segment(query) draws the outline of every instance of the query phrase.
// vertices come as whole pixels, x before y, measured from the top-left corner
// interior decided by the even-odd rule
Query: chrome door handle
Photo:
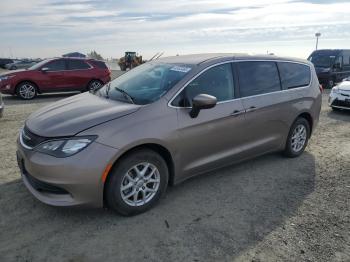
[[[245,113],[246,111],[248,113],[249,112],[253,112],[257,110],[257,107],[253,106],[249,107],[251,108],[246,109]]]
[[[243,110],[239,111],[241,110],[235,110],[232,114],[231,112],[231,116],[238,116],[246,112]]]

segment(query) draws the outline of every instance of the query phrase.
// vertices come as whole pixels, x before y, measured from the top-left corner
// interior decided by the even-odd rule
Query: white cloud
[[[343,47],[350,38],[349,26],[350,20],[348,13],[350,3],[342,2],[336,3],[314,4],[309,2],[286,0],[227,1],[223,0],[213,1],[205,0],[189,1],[185,0],[169,1],[160,0],[138,1],[101,1],[79,0],[55,2],[40,0],[0,2],[0,32],[7,37],[0,42],[0,54],[10,47],[19,56],[45,56],[58,55],[64,50],[75,50],[88,51],[95,48],[105,56],[119,56],[127,49],[134,49],[149,56],[158,51],[164,51],[168,54],[214,51],[239,51],[266,52],[267,49],[276,53],[288,54],[288,50],[296,56],[305,56],[313,49],[314,33],[320,29],[323,33],[320,44],[326,43],[325,47]]]

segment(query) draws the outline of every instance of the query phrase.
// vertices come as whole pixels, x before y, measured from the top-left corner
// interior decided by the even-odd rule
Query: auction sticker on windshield
[[[169,70],[180,72],[186,73],[190,71],[192,69],[188,67],[175,66],[173,67]]]

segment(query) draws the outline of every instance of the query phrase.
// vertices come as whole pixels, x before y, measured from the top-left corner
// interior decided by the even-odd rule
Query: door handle
[[[231,116],[238,116],[246,112],[243,110],[235,110],[235,112],[234,110],[232,114],[231,112]]]
[[[246,109],[245,113],[246,111],[248,113],[249,112],[253,112],[257,110],[257,107],[253,106],[249,107],[251,108]]]

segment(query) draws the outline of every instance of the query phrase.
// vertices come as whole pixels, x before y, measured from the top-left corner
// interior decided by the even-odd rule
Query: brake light
[[[319,88],[321,93],[323,92],[323,88],[322,84],[319,84]]]

